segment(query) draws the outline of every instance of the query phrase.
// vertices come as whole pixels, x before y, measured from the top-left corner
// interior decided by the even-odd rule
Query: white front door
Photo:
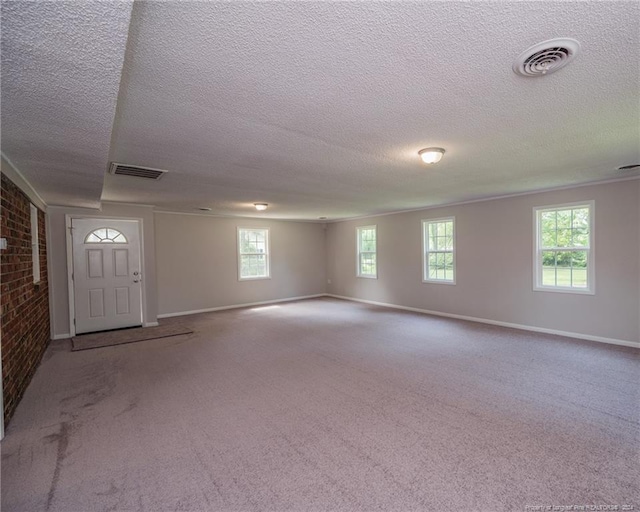
[[[75,334],[142,325],[142,298],[139,220],[85,219],[73,218],[71,224],[73,255],[73,278],[75,325]]]

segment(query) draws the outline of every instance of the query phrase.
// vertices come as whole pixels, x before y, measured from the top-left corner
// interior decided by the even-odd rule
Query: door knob
[[[138,271],[134,271],[133,274],[134,276],[138,276],[139,274],[139,272]]]
[[[140,279],[134,279],[133,282],[135,283],[139,283],[140,281]]]

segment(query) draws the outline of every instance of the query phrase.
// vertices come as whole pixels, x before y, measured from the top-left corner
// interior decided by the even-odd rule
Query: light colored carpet
[[[69,354],[70,342],[53,342],[2,441],[2,511],[13,511],[411,511],[532,511],[537,506],[633,505],[640,510],[640,354],[638,350],[409,313],[331,299],[314,300],[174,318],[196,331],[187,341],[177,337]]]
[[[122,329],[110,331],[79,335],[71,339],[72,351],[77,351],[111,346],[180,335],[191,334],[193,331],[183,325],[172,323],[151,327],[143,327],[127,329]]]

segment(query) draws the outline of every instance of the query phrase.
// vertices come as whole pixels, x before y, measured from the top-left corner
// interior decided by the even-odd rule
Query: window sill
[[[451,285],[455,285],[456,281],[455,280],[451,281],[447,280],[440,280],[424,279],[423,278],[422,283],[427,284],[438,284]]]
[[[558,287],[551,287],[535,286],[533,289],[534,292],[541,292],[564,293],[582,295],[595,295],[595,291],[592,289],[568,288]]]
[[[270,280],[271,278],[271,276],[260,276],[258,277],[239,277],[238,280],[241,281],[247,281],[266,280]]]
[[[378,278],[377,275],[357,275],[358,278],[371,279],[376,279]]]

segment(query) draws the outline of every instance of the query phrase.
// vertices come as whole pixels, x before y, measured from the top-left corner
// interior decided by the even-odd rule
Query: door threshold
[[[102,333],[107,333],[132,329],[142,328],[142,324],[138,325],[111,329],[95,331],[85,332],[78,334],[76,333],[75,337],[76,336],[82,336],[91,334]]]

